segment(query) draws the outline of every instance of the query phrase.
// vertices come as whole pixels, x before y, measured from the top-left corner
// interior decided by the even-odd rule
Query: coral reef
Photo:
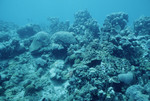
[[[113,44],[111,48],[112,48],[112,52],[111,54],[118,57],[123,58],[129,59],[128,60],[132,63],[130,64],[137,65],[139,64],[138,60],[139,62],[141,55],[142,57],[143,52],[142,48],[138,42],[137,42],[135,38],[131,38],[122,36],[119,36],[119,35],[115,37],[110,39],[110,42],[114,43]]]
[[[20,44],[20,41],[15,39],[11,40],[11,42],[1,43],[0,46],[0,59],[8,59],[18,55],[25,52],[26,50],[24,46]]]
[[[148,97],[149,99],[149,96],[148,95],[141,93],[144,91],[143,87],[142,87],[139,85],[132,85],[134,86],[130,86],[128,89],[127,87],[126,94],[129,98],[129,100],[142,101],[149,101]]]
[[[42,31],[40,32],[39,32],[35,35],[31,44],[29,48],[29,49],[33,54],[36,50],[37,52],[40,48],[48,46],[50,43],[50,37],[48,33]]]
[[[51,37],[51,50],[54,56],[57,57],[66,57],[67,54],[67,50],[71,44],[72,45],[77,44],[77,41],[75,37],[73,32],[61,31],[54,33]]]
[[[58,19],[60,18],[48,18],[48,20],[50,23],[49,30],[48,30],[50,34],[52,34],[59,31],[68,31],[70,25],[69,21],[63,22]]]
[[[137,20],[134,22],[134,26],[135,34],[138,35],[142,36],[146,35],[150,35],[150,28],[149,30],[150,26],[150,17],[141,17],[141,18]]]
[[[133,23],[134,28],[127,26],[128,18],[128,14],[121,12],[108,15],[105,20],[103,26],[99,27],[98,22],[93,19],[89,12],[87,10],[83,11],[80,11],[75,14],[75,20],[71,26],[68,22],[62,22],[57,18],[49,18],[50,24],[48,30],[41,25],[37,25],[33,24],[18,28],[12,25],[14,28],[5,28],[5,26],[10,26],[9,23],[2,24],[0,23],[0,46],[0,101],[150,101],[150,45],[149,22],[149,17],[142,17]]]
[[[17,30],[17,32],[20,38],[27,38],[32,36],[38,32],[40,31],[40,27],[37,25],[33,24],[29,24],[27,25],[22,27]]]
[[[99,29],[98,22],[93,19],[88,11],[87,10],[85,11],[80,11],[75,14],[75,21],[73,25],[69,28],[69,31],[71,31],[79,35],[82,34],[82,35],[86,34],[86,36],[90,38],[90,39],[94,37],[97,37],[99,33]]]
[[[55,41],[52,43],[60,44],[65,47],[65,46],[69,46],[68,45],[77,43],[77,41],[74,36],[74,33],[64,31],[61,31],[54,33],[51,38],[52,41]]]
[[[104,22],[102,29],[102,31],[106,32],[110,32],[110,34],[114,35],[119,34],[120,31],[124,29],[127,24],[128,20],[128,14],[121,12],[117,13],[114,13],[107,16]]]
[[[0,32],[9,32],[13,30],[15,30],[19,27],[17,25],[11,22],[0,21]]]
[[[8,33],[0,32],[0,42],[3,42],[11,40],[10,39],[10,35]]]

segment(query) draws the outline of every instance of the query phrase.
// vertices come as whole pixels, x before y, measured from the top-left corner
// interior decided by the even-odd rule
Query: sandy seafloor
[[[62,22],[57,18],[49,18],[49,26],[45,26],[32,23],[21,26],[8,22],[0,21],[0,101],[150,101],[150,17],[148,16],[139,17],[131,26],[127,26],[130,15],[123,12],[118,12],[110,14],[105,18],[103,25],[100,26],[96,19],[93,19],[91,14],[86,10],[80,11],[75,14],[73,23],[66,21]]]

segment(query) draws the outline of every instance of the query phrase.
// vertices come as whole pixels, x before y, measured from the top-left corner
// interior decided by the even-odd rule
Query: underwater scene
[[[0,101],[150,101],[150,5],[150,0],[0,0]]]

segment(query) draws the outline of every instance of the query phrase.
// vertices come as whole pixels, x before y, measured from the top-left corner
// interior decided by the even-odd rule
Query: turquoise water
[[[106,16],[107,15],[114,12],[124,12],[128,14],[129,14],[129,20],[131,24],[133,21],[141,16],[150,16],[150,5],[149,7],[150,1],[148,0],[0,0],[0,20],[15,22],[16,24],[20,24],[23,25],[27,23],[46,23],[48,17],[57,17],[61,19],[62,20],[66,20],[73,21],[74,19],[74,13],[75,13],[80,10],[84,10],[87,9],[91,14],[93,18],[97,20],[100,24],[102,24]]]
[[[150,101],[150,5],[150,0],[93,0],[0,0],[0,101]]]

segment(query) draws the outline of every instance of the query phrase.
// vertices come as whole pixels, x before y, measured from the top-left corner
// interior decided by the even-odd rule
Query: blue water
[[[150,0],[0,0],[0,20],[15,22],[16,24],[23,25],[27,23],[46,23],[48,17],[57,17],[64,21],[64,20],[68,20],[72,22],[74,19],[74,13],[80,10],[84,10],[87,9],[91,14],[93,18],[97,20],[100,24],[102,24],[106,16],[107,15],[114,12],[125,12],[129,14],[129,19],[130,23],[137,19],[141,16],[150,16]]]

